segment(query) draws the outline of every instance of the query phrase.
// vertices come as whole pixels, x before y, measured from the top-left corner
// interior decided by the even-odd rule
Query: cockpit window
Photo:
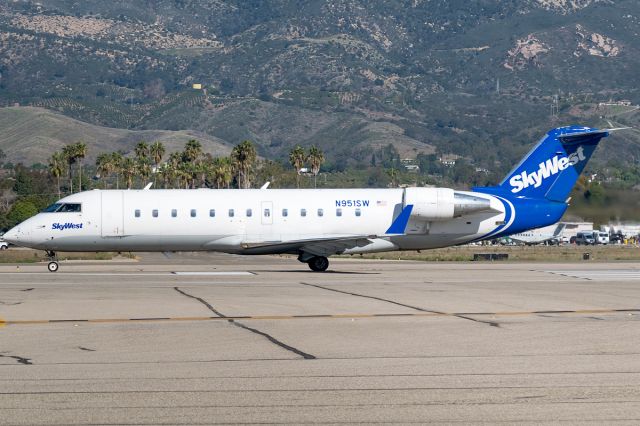
[[[82,211],[80,203],[54,203],[42,211],[45,212],[74,212],[78,213]]]
[[[58,203],[54,203],[45,208],[42,212],[55,212],[60,208],[62,204]]]
[[[81,212],[81,204],[77,203],[64,203],[58,211],[59,212]]]

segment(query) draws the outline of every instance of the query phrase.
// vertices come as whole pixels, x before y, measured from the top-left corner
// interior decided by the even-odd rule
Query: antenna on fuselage
[[[270,185],[270,181],[268,181],[263,185],[262,185],[260,189],[265,190],[263,189],[268,189],[269,185]]]
[[[142,189],[144,190],[148,190],[152,187],[153,183],[154,182],[150,182]]]

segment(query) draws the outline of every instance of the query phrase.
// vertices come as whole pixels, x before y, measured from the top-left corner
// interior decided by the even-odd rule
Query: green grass
[[[0,263],[34,263],[47,261],[48,259],[43,251],[32,250],[28,249],[11,249],[0,251]],[[58,252],[58,261],[73,260],[85,260],[89,261],[96,260],[102,261],[107,260],[112,260],[117,257],[135,258],[136,257],[125,253],[121,254],[110,252],[97,253],[93,252]]]

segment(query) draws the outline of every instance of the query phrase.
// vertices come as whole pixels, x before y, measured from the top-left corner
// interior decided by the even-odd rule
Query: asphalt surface
[[[292,424],[399,423],[640,424],[640,266],[632,263],[517,264],[513,263],[429,263],[336,259],[327,273],[313,273],[294,259],[200,254],[171,255],[147,254],[138,262],[63,262],[58,273],[47,273],[44,264],[0,266],[0,424]]]

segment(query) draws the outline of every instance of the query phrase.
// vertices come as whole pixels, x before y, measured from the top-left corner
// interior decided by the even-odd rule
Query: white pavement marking
[[[257,275],[251,272],[245,271],[239,271],[217,272],[184,272],[177,271],[171,273],[176,275],[195,276],[236,276]]]
[[[252,276],[258,274],[246,271],[210,272],[189,272],[167,271],[165,272],[148,273],[142,272],[120,273],[105,272],[103,273],[85,273],[63,272],[58,272],[54,273],[48,272],[1,272],[0,275],[36,275],[59,276],[138,276],[166,276],[170,275],[201,276]]]
[[[548,270],[543,272],[569,277],[581,279],[605,281],[608,280],[640,280],[640,270],[634,269],[628,270]]]

